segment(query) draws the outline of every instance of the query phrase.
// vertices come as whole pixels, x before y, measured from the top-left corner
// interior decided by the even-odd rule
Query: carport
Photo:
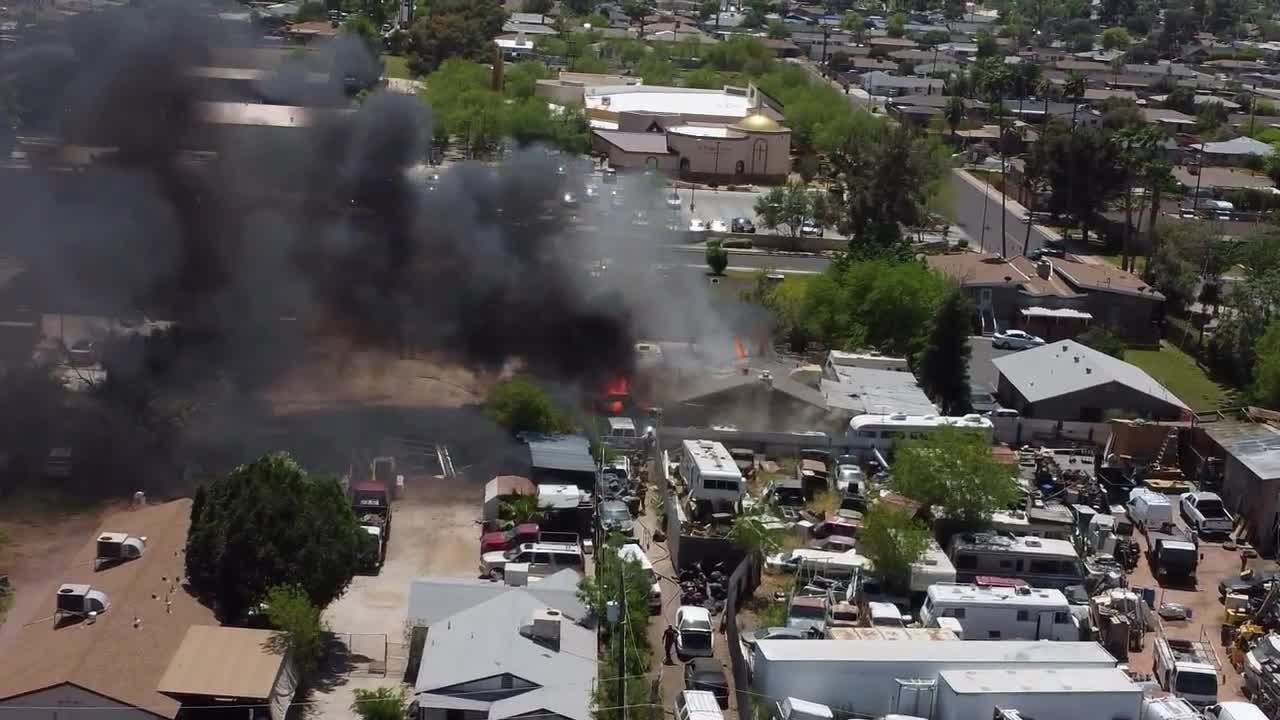
[[[186,705],[204,707],[268,706],[271,720],[285,720],[298,683],[297,672],[286,653],[282,634],[273,631],[244,628],[196,625],[188,629],[181,644],[158,683],[157,691]]]

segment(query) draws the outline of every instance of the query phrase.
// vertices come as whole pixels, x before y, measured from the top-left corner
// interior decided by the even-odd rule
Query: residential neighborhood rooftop
[[[1187,410],[1186,405],[1171,392],[1144,371],[1131,364],[1071,340],[1049,342],[1043,346],[1000,357],[993,361],[1002,376],[1010,382],[1028,402],[1035,402],[1115,382]]]

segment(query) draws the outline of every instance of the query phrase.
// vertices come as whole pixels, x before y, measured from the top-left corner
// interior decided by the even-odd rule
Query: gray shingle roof
[[[517,589],[504,584],[475,578],[425,577],[413,580],[410,587],[407,619],[416,626],[430,626],[452,615]],[[559,610],[572,619],[582,621],[587,617],[587,608],[577,599],[577,586],[581,576],[576,571],[566,569],[553,574],[520,590],[532,594],[545,606]]]
[[[1144,371],[1133,365],[1070,340],[1052,342],[1041,347],[1010,354],[993,360],[1000,374],[1008,380],[1028,402],[1036,402],[1115,382],[1183,409],[1188,409],[1184,403]]]
[[[1240,137],[1228,141],[1204,143],[1203,148],[1204,153],[1220,155],[1250,155],[1269,156],[1274,152],[1274,148],[1268,144],[1249,137]],[[1194,150],[1199,148],[1193,145]]]
[[[662,133],[634,132],[607,130],[595,130],[593,134],[614,145],[624,152],[658,154],[668,154],[668,149],[666,135]]]
[[[439,697],[449,695],[449,689],[477,680],[509,674],[532,684],[534,688],[510,697],[487,704],[489,720],[496,720],[539,711],[549,712],[574,720],[589,720],[592,689],[597,670],[595,633],[568,620],[561,621],[558,650],[534,641],[522,632],[536,610],[546,608],[546,604],[526,589],[514,589],[438,621],[428,629],[415,688],[421,706],[432,707],[438,702],[446,704],[457,699]],[[462,698],[473,704],[479,697],[469,695]]]
[[[841,380],[835,381],[823,378],[820,382],[820,388],[829,405],[858,413],[903,413],[909,415],[937,414],[938,410],[922,391],[913,373],[853,367],[841,367],[837,369]]]
[[[586,438],[576,435],[549,436],[545,435],[527,435],[526,440],[529,447],[531,467],[550,470],[561,470],[575,472],[595,472],[596,466],[591,456],[589,443]]]

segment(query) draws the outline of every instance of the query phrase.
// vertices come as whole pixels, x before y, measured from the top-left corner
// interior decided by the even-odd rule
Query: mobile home
[[[722,443],[708,440],[684,440],[682,444],[683,455],[680,467],[681,475],[688,485],[690,496],[696,502],[718,508],[734,507],[741,501],[745,492],[745,484],[741,472],[733,458]]]
[[[1079,623],[1072,613],[1066,596],[1060,590],[1025,587],[1011,588],[953,584],[936,584],[929,588],[925,602],[920,611],[920,622],[926,626],[936,625],[939,618],[955,618],[962,627],[962,638],[968,640],[1041,640],[1074,641],[1081,639]]]
[[[916,416],[901,414],[865,414],[855,416],[850,420],[847,442],[850,448],[863,453],[868,453],[874,450],[884,453],[891,452],[899,441],[920,438],[946,427],[952,427],[979,434],[989,443],[994,438],[994,427],[990,419],[976,414],[954,417],[931,415]]]
[[[1035,587],[1061,588],[1083,582],[1085,575],[1083,565],[1073,544],[1067,541],[1033,537],[1010,537],[988,533],[958,535],[953,538],[949,555],[956,570],[957,582],[970,583],[980,576],[993,576],[1020,579]]]

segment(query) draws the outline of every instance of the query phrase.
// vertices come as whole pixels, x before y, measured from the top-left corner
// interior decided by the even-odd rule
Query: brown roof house
[[[1132,343],[1147,345],[1158,341],[1160,320],[1163,315],[1163,296],[1135,276],[1108,265],[1095,265],[1068,258],[1047,258],[1037,261],[1021,256],[1006,259],[988,253],[950,253],[926,258],[930,267],[955,279],[975,303],[975,327],[986,333],[1009,328],[1020,328],[1052,340],[1074,337],[1092,325],[1106,327]]]
[[[217,704],[270,704],[273,720],[282,720],[296,682],[281,652],[273,649],[271,632],[218,627],[213,612],[183,589],[184,551],[192,501],[180,500],[117,513],[105,518],[101,530],[71,557],[44,605],[28,618],[9,618],[14,622],[25,622],[0,656],[0,719],[37,718],[52,720],[72,714],[59,708],[99,708],[114,720],[176,718],[187,699],[196,698],[201,706]]]

